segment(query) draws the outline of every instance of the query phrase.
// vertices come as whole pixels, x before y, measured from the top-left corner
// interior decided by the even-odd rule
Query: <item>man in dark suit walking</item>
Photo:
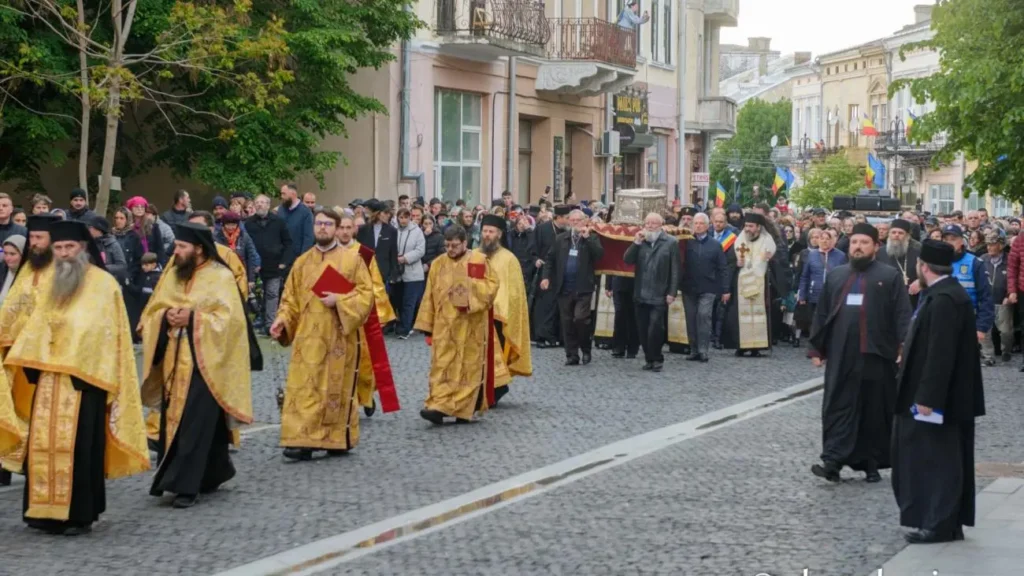
[[[581,210],[572,210],[568,216],[569,229],[559,234],[545,258],[540,286],[541,290],[557,295],[558,309],[565,341],[566,365],[590,364],[591,356],[591,304],[596,282],[594,267],[603,255],[603,248],[597,235],[590,232],[588,220]]]
[[[899,508],[901,525],[914,529],[904,536],[909,543],[933,543],[964,539],[963,526],[973,526],[975,518],[975,485],[974,442],[975,418],[985,415],[981,366],[973,301],[955,277],[951,276],[956,251],[947,244],[930,239],[923,241],[917,267],[918,277],[924,289],[904,342],[903,361],[898,371],[894,426],[892,437],[892,485]]]
[[[365,223],[357,232],[356,239],[361,244],[373,249],[381,276],[389,293],[391,292],[392,283],[395,277],[402,275],[397,259],[397,230],[390,224],[391,216],[389,207],[378,199],[371,199],[363,204],[364,208],[368,209],[370,214]]]
[[[560,334],[558,304],[558,293],[542,290],[535,295],[531,313],[531,328],[533,332],[533,339],[539,348],[555,347],[561,339]],[[559,234],[567,227],[567,217],[572,209],[568,206],[560,205],[554,208],[554,216],[552,221],[539,223],[534,231],[537,259],[535,265],[537,269],[536,273],[540,275],[542,267]]]

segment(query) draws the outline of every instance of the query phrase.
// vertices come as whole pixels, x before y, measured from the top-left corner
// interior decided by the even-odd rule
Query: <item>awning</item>
[[[637,133],[632,141],[629,145],[622,147],[621,151],[625,153],[630,152],[638,152],[655,145],[656,140],[654,135],[649,133]]]

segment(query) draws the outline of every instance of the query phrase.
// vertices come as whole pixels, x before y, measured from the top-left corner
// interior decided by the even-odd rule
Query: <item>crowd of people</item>
[[[519,206],[507,191],[489,206],[413,198],[355,200],[347,206],[325,207],[292,184],[284,184],[276,208],[268,195],[216,196],[209,211],[194,210],[189,193],[181,189],[163,214],[144,196],[131,197],[108,218],[90,211],[84,190],[72,191],[67,209],[55,208],[48,196],[33,196],[27,215],[0,193],[0,352],[8,369],[0,383],[0,446],[14,450],[3,466],[27,474],[25,521],[41,530],[69,534],[85,532],[102,510],[103,479],[147,470],[144,446],[157,453],[158,470],[151,494],[173,493],[173,506],[186,509],[235,475],[227,446],[238,441],[238,426],[252,420],[250,371],[263,369],[257,332],[293,348],[287,378],[279,392],[283,456],[297,461],[345,453],[359,442],[359,407],[369,417],[377,407],[375,393],[385,413],[399,408],[383,336],[407,339],[418,331],[432,348],[428,398],[419,415],[434,424],[469,421],[508,394],[513,377],[532,375],[531,348],[563,347],[566,366],[588,366],[595,348],[609,348],[612,359],[634,359],[643,351],[642,371],[661,372],[665,347],[703,365],[717,348],[755,358],[783,343],[806,348],[809,361],[825,366],[822,461],[812,473],[833,482],[848,465],[874,483],[889,466],[905,524],[919,529],[907,538],[921,542],[962,538],[961,526],[973,523],[972,418],[984,414],[980,366],[1008,360],[1020,347],[1020,291],[1024,291],[1024,248],[1018,219],[992,219],[983,211],[936,216],[907,212],[890,219],[815,208],[792,214],[787,206],[674,207],[647,215],[630,238],[600,232],[615,219],[615,206],[569,198],[555,205],[547,189],[537,205]],[[34,474],[71,473],[47,469],[34,457],[70,449],[31,433],[60,417],[80,431],[72,449],[90,462],[74,468],[74,486],[65,493],[34,489]],[[93,370],[84,368],[111,337],[142,348],[142,385],[123,354]],[[946,459],[942,473],[924,477],[917,463],[928,457]],[[88,301],[112,295],[124,307],[88,309]],[[56,402],[69,396],[77,403],[73,413],[62,414]],[[105,422],[123,435],[108,442],[98,430]],[[929,429],[945,414],[947,427]]]

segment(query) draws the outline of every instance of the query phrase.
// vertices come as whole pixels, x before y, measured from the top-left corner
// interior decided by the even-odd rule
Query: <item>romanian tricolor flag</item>
[[[782,188],[791,188],[793,181],[794,183],[795,178],[791,171],[787,168],[781,167],[776,167],[776,174],[772,186],[773,193],[777,195]]]
[[[725,188],[723,187],[721,183],[716,181],[716,194],[715,203],[716,207],[724,207],[727,196]]]
[[[878,136],[879,133],[871,120],[867,115],[868,114],[863,114],[863,119],[861,125],[861,134],[865,136]]]
[[[723,236],[721,240],[721,244],[723,252],[727,252],[731,248],[735,242],[737,238],[736,232],[730,231]]]

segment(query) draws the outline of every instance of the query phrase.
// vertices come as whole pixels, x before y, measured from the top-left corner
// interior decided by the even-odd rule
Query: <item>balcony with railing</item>
[[[704,11],[705,21],[711,22],[721,26],[734,27],[738,24],[740,0],[704,0]]]
[[[545,47],[550,37],[550,32],[543,2],[530,0],[435,0],[435,14],[434,31],[440,41],[440,51],[461,57],[473,59],[493,59],[503,57],[525,56],[542,57],[546,54]]]
[[[882,131],[874,140],[875,155],[881,159],[887,159],[899,156],[900,161],[909,165],[927,165],[936,153],[946,146],[946,134],[938,134],[928,141],[919,142],[907,137],[906,130]]]
[[[538,69],[536,85],[538,91],[589,96],[605,93],[614,93],[632,82],[635,72],[637,56],[637,36],[635,30],[626,29],[599,18],[551,18],[548,22],[550,32],[545,63]]]

